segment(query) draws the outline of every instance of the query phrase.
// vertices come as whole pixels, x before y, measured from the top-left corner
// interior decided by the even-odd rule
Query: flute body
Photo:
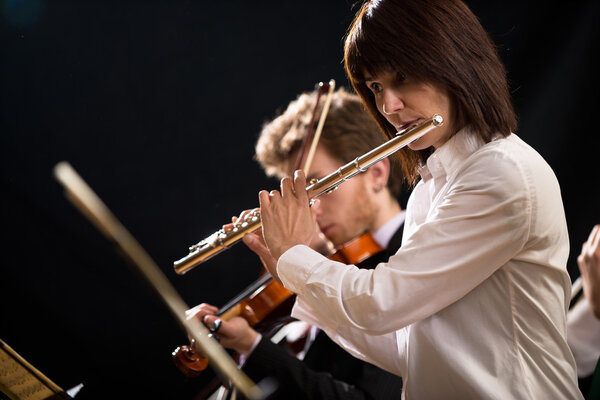
[[[443,124],[443,118],[437,114],[419,125],[415,125],[397,133],[397,136],[365,154],[348,163],[332,173],[310,185],[306,189],[309,199],[312,200],[335,189],[343,182],[366,170],[374,164],[388,157],[420,137]],[[174,262],[174,268],[177,274],[183,274],[230,247],[239,241],[244,236],[255,231],[261,227],[260,211],[256,210],[247,215],[227,229],[221,229],[189,248],[189,254],[181,259]]]

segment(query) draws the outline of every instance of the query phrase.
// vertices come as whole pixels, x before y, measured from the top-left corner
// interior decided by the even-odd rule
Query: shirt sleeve
[[[396,356],[398,353],[404,351],[397,346],[399,346],[396,338],[396,332],[392,332],[382,335],[375,335],[365,334],[362,330],[347,326],[338,325],[329,320],[319,320],[315,317],[319,314],[317,310],[311,309],[311,305],[303,301],[301,297],[297,297],[296,302],[292,311],[292,316],[298,319],[314,325],[320,324],[320,328],[335,342],[356,358],[375,365],[384,370],[399,376],[403,376],[403,371]]]
[[[568,331],[567,340],[576,362],[578,377],[583,378],[589,376],[593,373],[597,362],[600,357],[600,321],[594,315],[585,296],[579,300],[571,310],[567,313],[567,323]]]
[[[297,246],[284,253],[278,261],[278,274],[285,286],[298,294],[299,301],[312,313],[317,325],[327,331],[344,326],[371,336],[385,335],[428,317],[463,297],[511,259],[526,243],[531,222],[532,202],[525,175],[517,163],[502,154],[492,153],[486,157],[476,157],[466,162],[448,184],[425,221],[407,238],[398,252],[385,263],[380,264],[373,270],[364,270],[331,261],[305,246]]]

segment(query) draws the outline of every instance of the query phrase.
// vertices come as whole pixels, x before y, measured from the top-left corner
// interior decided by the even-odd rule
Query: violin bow
[[[301,148],[298,154],[294,170],[302,169],[305,174],[307,174],[313,159],[316,149],[330,106],[335,88],[335,80],[330,79],[329,83],[320,82],[317,96],[313,112],[307,133],[303,139]],[[328,89],[328,93],[320,117],[316,130],[314,128],[314,120],[318,109],[321,92]],[[309,142],[310,144],[310,148],[305,161],[304,166],[302,166],[302,161]]]

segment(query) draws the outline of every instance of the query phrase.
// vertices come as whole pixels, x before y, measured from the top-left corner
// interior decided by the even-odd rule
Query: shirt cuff
[[[240,354],[238,365],[241,368],[245,363],[248,358],[252,353],[258,345],[262,338],[262,334],[258,333],[250,349],[247,353],[244,354]]]
[[[313,268],[322,261],[327,261],[327,258],[305,245],[296,245],[286,251],[279,257],[277,265],[277,273],[284,286],[293,292],[300,295],[304,293],[305,289],[305,283],[310,275]]]

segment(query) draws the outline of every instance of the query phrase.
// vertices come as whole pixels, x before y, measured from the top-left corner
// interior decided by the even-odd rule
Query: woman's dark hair
[[[376,0],[366,2],[358,12],[346,36],[344,56],[345,68],[351,83],[382,130],[390,139],[397,131],[378,111],[372,94],[365,84],[365,72],[372,76],[391,71],[418,81],[437,84],[446,89],[450,97],[454,132],[468,125],[487,143],[497,134],[507,136],[517,128],[517,120],[510,97],[505,70],[497,54],[494,44],[472,11],[461,0]],[[417,167],[422,164],[431,150],[414,151],[404,148],[399,152],[404,176],[413,185],[417,179]]]

